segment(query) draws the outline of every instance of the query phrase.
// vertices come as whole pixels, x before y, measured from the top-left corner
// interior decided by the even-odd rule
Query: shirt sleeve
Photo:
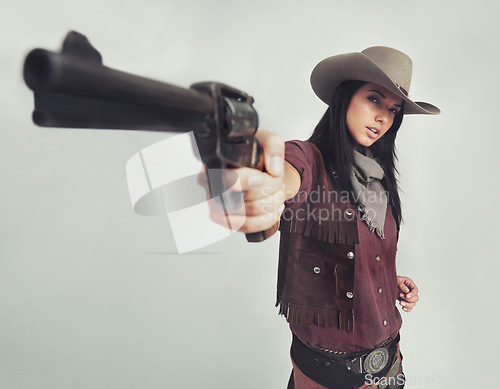
[[[301,183],[298,193],[292,198],[286,201],[285,204],[287,208],[297,208],[302,204],[309,194],[311,190],[312,180],[312,170],[313,156],[310,144],[303,141],[293,140],[285,142],[285,160],[293,166],[300,175]]]

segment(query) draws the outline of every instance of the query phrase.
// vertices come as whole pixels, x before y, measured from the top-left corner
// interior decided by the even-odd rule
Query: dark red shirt
[[[396,256],[397,236],[396,224],[388,205],[384,227],[385,239],[381,239],[374,233],[370,232],[367,224],[358,218],[357,223],[358,227],[359,243],[355,248],[354,307],[354,331],[350,332],[333,327],[322,327],[314,325],[290,325],[291,330],[305,343],[314,347],[328,349],[340,352],[356,352],[374,349],[390,337],[394,338],[400,330],[402,320],[396,305],[398,292],[395,260]],[[298,195],[286,203],[287,207],[297,208],[311,190],[312,152],[306,141],[287,141],[285,147],[285,158],[299,173],[301,177],[301,185]]]

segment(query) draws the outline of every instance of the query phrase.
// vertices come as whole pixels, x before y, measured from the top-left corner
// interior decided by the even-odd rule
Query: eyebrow
[[[386,96],[381,92],[377,90],[370,90],[370,92],[374,92],[378,94],[384,99],[386,99]],[[394,106],[401,108],[401,105],[399,104],[394,104]]]

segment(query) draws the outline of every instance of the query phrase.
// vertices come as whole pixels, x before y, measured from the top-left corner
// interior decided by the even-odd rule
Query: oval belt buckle
[[[385,367],[388,361],[389,357],[389,351],[385,348],[378,348],[370,353],[366,358],[363,365],[366,372],[372,374],[378,373],[380,371]]]

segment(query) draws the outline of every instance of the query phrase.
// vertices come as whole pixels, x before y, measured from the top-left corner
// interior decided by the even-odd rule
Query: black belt
[[[371,374],[375,377],[385,377],[390,370],[398,349],[399,335],[394,339],[389,339],[373,351],[366,353],[359,353],[337,354],[308,346],[301,342],[299,338],[294,334],[290,352],[292,359],[300,370],[308,377],[315,382],[328,388],[357,388],[363,385],[366,381],[366,374]],[[378,373],[370,373],[368,372],[378,370]],[[386,352],[388,352],[388,359]]]
[[[328,350],[315,348],[305,345],[308,347],[314,352],[318,353],[327,358],[329,358],[336,363],[341,364],[347,368],[350,371],[356,374],[376,374],[382,371],[394,359],[395,351],[400,339],[399,332],[395,339],[390,338],[383,342],[379,347],[368,353],[355,353],[339,354]]]
[[[338,354],[315,348],[310,347],[301,342],[299,338],[294,335],[291,350],[291,355],[292,359],[300,370],[308,377],[312,380],[328,388],[357,388],[365,383],[366,374],[372,374],[373,377],[384,377],[389,371],[396,355],[398,349],[399,335],[394,339],[389,339],[376,349],[367,353],[358,353]],[[370,371],[379,371],[376,373],[370,373]],[[386,350],[388,354],[387,358]]]

